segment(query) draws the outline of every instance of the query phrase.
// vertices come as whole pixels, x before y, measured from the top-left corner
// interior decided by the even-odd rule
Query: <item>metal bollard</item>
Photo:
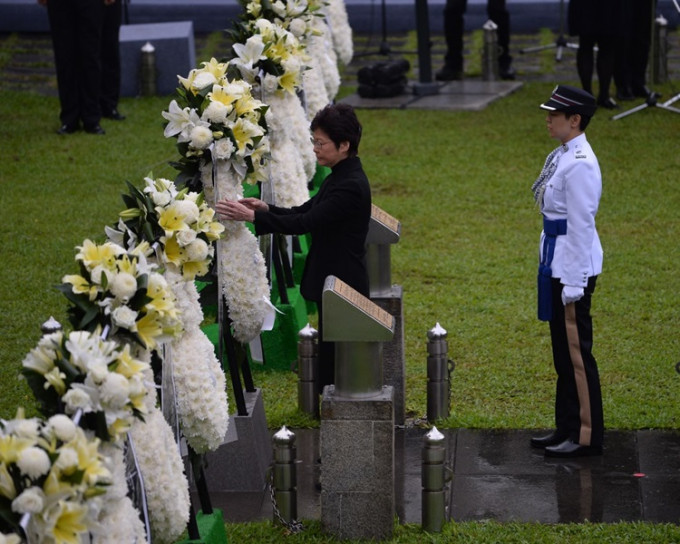
[[[300,410],[317,418],[319,417],[318,369],[319,360],[318,331],[309,325],[300,330],[299,334],[298,349],[298,364],[297,368],[298,376],[298,406]]]
[[[427,374],[428,378],[427,389],[427,418],[429,422],[448,417],[450,413],[450,375],[455,364],[447,358],[448,346],[446,339],[447,331],[441,327],[437,322],[435,327],[428,331],[427,360]]]
[[[668,82],[668,68],[667,64],[668,50],[668,21],[660,14],[656,19],[654,25],[653,45],[652,46],[653,50],[651,68],[651,80],[656,84],[662,84]]]
[[[144,46],[141,49],[140,76],[140,94],[143,96],[155,96],[157,93],[157,88],[156,81],[157,75],[155,55],[155,48],[150,42],[146,42]]]
[[[445,467],[446,449],[444,445],[444,435],[434,427],[425,434],[422,452],[422,463],[421,470],[422,492],[421,521],[423,530],[430,532],[441,532],[446,516],[446,508],[445,485],[447,480]]]
[[[484,36],[484,42],[482,54],[482,80],[487,81],[495,81],[499,80],[499,66],[498,64],[499,50],[497,35],[497,26],[492,20],[488,20],[483,26]]]
[[[62,330],[62,326],[57,320],[56,321],[52,315],[48,320],[41,325],[41,331],[43,335],[50,334]]]
[[[293,523],[297,515],[296,468],[295,434],[284,426],[275,433],[272,438],[274,453],[272,495],[274,511],[274,521],[278,520],[285,525]]]

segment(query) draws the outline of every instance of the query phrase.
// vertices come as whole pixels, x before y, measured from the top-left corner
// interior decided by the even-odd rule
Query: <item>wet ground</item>
[[[542,452],[529,446],[530,436],[541,435],[540,431],[497,431],[460,429],[444,431],[448,465],[454,473],[447,490],[448,518],[457,521],[477,521],[486,520],[549,523],[642,521],[656,523],[678,523],[680,519],[680,433],[650,430],[606,432],[603,456],[566,459],[547,458]],[[395,430],[395,494],[397,515],[403,523],[421,523],[421,458],[425,429],[413,427]],[[297,429],[296,433],[297,479],[297,510],[299,519],[320,519],[320,492],[316,485],[319,477],[319,431],[315,429]],[[212,506],[222,508],[226,521],[237,522],[273,519],[273,510],[269,490],[260,492],[212,494]]]

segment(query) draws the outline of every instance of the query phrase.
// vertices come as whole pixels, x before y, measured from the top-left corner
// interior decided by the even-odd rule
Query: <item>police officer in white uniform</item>
[[[591,351],[592,339],[591,299],[598,275],[602,272],[603,253],[595,223],[602,187],[600,168],[596,157],[586,138],[585,130],[596,109],[596,99],[590,94],[575,87],[559,85],[548,100],[539,106],[547,112],[547,127],[551,137],[557,139],[561,145],[550,154],[541,173],[532,188],[536,201],[543,216],[543,229],[539,251],[540,257],[538,280],[538,318],[549,322],[554,364],[557,375],[555,411],[556,430],[546,436],[531,438],[531,446],[544,449],[546,457],[572,457],[601,454],[604,428],[600,383],[597,365]]]

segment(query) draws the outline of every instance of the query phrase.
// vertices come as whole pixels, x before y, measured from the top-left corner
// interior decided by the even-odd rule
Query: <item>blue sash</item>
[[[550,321],[553,315],[552,300],[552,290],[551,286],[552,278],[552,273],[551,264],[553,259],[557,236],[566,234],[567,230],[567,219],[549,220],[544,215],[543,220],[544,240],[543,245],[542,258],[539,265],[537,282],[538,286],[538,319],[542,321]]]

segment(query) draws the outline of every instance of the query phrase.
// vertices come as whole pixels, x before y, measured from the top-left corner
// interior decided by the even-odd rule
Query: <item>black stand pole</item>
[[[418,51],[419,73],[419,80],[414,86],[414,94],[419,95],[433,95],[439,93],[439,85],[432,79],[431,56],[431,45],[429,23],[429,13],[427,0],[416,0],[416,20]]]

